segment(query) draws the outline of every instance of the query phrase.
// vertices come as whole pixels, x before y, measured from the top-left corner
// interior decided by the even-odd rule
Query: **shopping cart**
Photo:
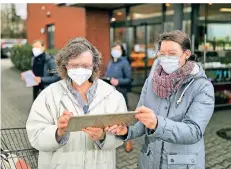
[[[1,150],[0,155],[1,155],[0,159],[1,169],[37,169],[38,153],[38,151],[31,147],[31,146],[28,139],[26,129],[24,128],[11,128],[9,129],[1,129]]]

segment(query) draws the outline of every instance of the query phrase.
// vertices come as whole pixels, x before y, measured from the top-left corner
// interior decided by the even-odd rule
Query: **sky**
[[[26,19],[27,17],[27,4],[25,3],[15,3],[16,10],[16,14],[20,16],[22,19]]]
[[[16,14],[22,18],[22,19],[26,19],[27,17],[27,4],[25,3],[14,3],[15,5],[16,10]],[[10,7],[10,3],[4,3],[2,4],[1,5],[1,9],[3,9],[7,7]]]

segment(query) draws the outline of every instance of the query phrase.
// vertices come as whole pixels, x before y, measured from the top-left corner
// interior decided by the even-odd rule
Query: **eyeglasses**
[[[93,65],[85,64],[69,64],[65,66],[69,69],[78,68],[92,69],[93,69]]]
[[[176,56],[180,56],[181,57],[182,56],[184,52],[181,54],[174,52],[169,52],[171,53],[167,53],[169,54],[167,55],[163,53],[159,53],[158,52],[157,57],[165,57],[168,56],[166,57]]]

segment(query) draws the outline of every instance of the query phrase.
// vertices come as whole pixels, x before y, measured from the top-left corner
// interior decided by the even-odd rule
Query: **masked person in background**
[[[67,127],[70,117],[88,114],[107,114],[127,111],[125,100],[122,94],[109,84],[99,79],[99,71],[101,63],[101,53],[89,42],[83,38],[76,38],[69,42],[55,57],[59,75],[64,79],[51,85],[42,91],[33,104],[26,126],[29,140],[32,146],[39,150],[38,169],[50,169],[54,168],[63,169],[116,169],[116,148],[124,143],[110,133],[105,133],[103,129],[89,127],[77,132],[67,132]]]
[[[138,105],[136,117],[139,121],[133,126],[111,126],[108,130],[117,135],[123,140],[135,139],[144,135],[144,143],[142,147],[138,164],[138,169],[205,169],[205,153],[204,136],[205,130],[212,116],[214,109],[214,89],[212,83],[208,80],[202,67],[197,62],[192,61],[195,57],[191,52],[191,44],[189,36],[183,32],[178,30],[161,34],[157,41],[159,53],[158,54],[157,62],[153,64],[153,68],[143,87]]]
[[[126,53],[122,43],[117,42],[113,44],[111,51],[112,60],[109,63],[105,74],[107,78],[110,78],[110,84],[114,86],[118,91],[122,93],[126,101],[127,107],[128,105],[128,98],[127,96],[128,90],[130,86],[132,75],[132,73],[130,65],[126,56]],[[132,148],[132,143],[133,142],[129,141],[125,144],[126,148],[126,152],[130,152]]]
[[[36,77],[35,76],[35,80],[38,84],[38,86],[34,86],[33,89],[33,99],[35,100],[40,92],[45,88],[51,84],[59,80],[60,79],[57,73],[56,66],[53,57],[45,53],[45,49],[44,42],[40,40],[36,40],[32,45],[33,48],[32,49],[33,54],[32,61],[32,70]]]

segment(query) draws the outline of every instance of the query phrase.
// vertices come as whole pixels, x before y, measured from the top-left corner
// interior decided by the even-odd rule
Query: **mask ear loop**
[[[191,50],[187,49],[185,50],[184,50],[182,55],[181,56],[187,51],[190,51],[191,53]],[[189,59],[191,55],[188,57],[186,57],[185,61],[187,62]]]
[[[159,57],[159,51],[160,53],[159,49],[155,52],[154,57],[155,55],[155,59],[158,59]]]

